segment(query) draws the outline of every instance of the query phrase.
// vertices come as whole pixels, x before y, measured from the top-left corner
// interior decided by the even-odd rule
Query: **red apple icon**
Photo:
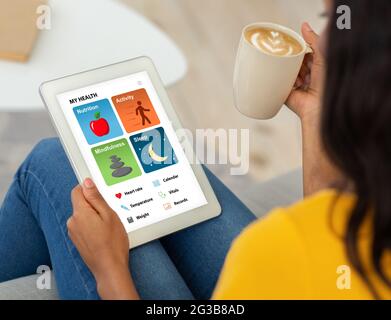
[[[102,118],[101,117],[100,112],[98,112],[95,114],[95,118],[96,120],[90,122],[90,127],[92,131],[96,136],[101,137],[106,135],[109,134],[110,130],[110,128],[109,124],[106,119]]]

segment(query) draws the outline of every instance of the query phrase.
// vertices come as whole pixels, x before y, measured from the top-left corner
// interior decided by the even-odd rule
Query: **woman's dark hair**
[[[323,143],[327,153],[331,160],[346,177],[348,181],[353,183],[357,201],[350,215],[345,236],[347,254],[352,264],[375,296],[380,298],[371,282],[359,249],[359,232],[365,220],[371,218],[372,237],[370,250],[372,266],[382,281],[391,287],[391,282],[384,269],[384,257],[387,251],[391,249],[391,0],[334,0],[334,7],[328,30],[327,69],[321,131]],[[346,4],[351,9],[351,29],[340,29],[341,25],[337,23],[341,15],[337,13],[337,8]]]

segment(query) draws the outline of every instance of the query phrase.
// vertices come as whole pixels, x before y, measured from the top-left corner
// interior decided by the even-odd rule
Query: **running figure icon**
[[[150,109],[147,109],[142,106],[142,102],[140,101],[137,102],[138,106],[136,110],[136,115],[141,117],[143,127],[144,125],[145,127],[146,121],[150,124],[151,124],[151,122],[149,118],[145,115],[145,112],[150,112]]]

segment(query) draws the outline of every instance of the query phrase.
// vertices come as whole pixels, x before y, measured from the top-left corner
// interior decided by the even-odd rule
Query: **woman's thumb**
[[[314,31],[310,25],[309,23],[305,22],[302,26],[302,32],[304,40],[312,47],[317,45],[319,37]]]
[[[323,58],[321,55],[319,48],[319,36],[312,28],[309,23],[305,22],[307,23],[303,23],[302,28],[302,32],[304,40],[308,43],[313,51],[314,55],[314,63],[322,63]]]
[[[83,193],[85,198],[89,203],[98,213],[103,214],[109,209],[109,207],[104,199],[100,193],[94,182],[90,178],[86,178],[83,184]]]

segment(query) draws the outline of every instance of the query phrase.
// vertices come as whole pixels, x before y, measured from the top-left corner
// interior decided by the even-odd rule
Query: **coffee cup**
[[[247,26],[243,29],[236,60],[234,75],[234,99],[236,108],[243,114],[251,118],[266,120],[272,118],[278,114],[292,90],[302,65],[305,55],[312,52],[310,47],[298,33],[286,27],[273,23],[255,23]]]

